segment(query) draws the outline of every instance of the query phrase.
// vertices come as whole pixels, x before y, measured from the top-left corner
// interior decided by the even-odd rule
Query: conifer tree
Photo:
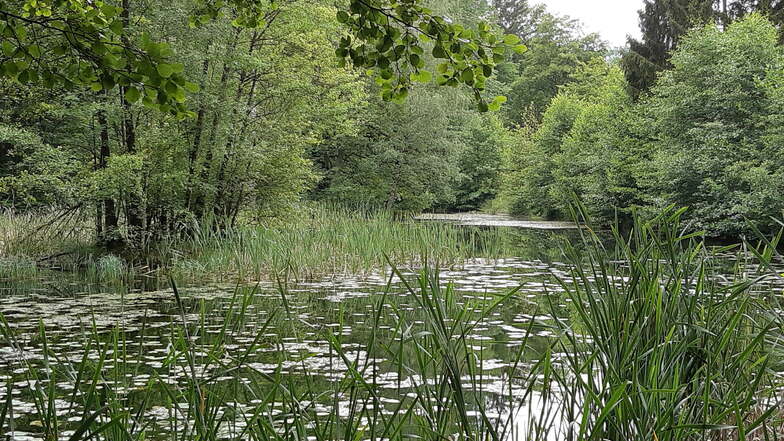
[[[742,18],[750,13],[758,12],[766,16],[779,30],[779,40],[784,41],[781,37],[782,33],[782,23],[784,23],[784,0],[717,0],[715,5],[717,14],[721,23],[727,25],[732,22]]]
[[[531,38],[536,28],[536,24],[546,12],[545,8],[542,4],[531,5],[528,0],[492,0],[492,5],[496,12],[498,24],[502,27],[505,33],[516,35],[526,41]]]
[[[780,36],[784,19],[784,0],[645,0],[643,9],[639,11],[642,40],[628,39],[629,49],[624,55],[621,63],[634,96],[648,91],[656,81],[657,73],[670,68],[669,55],[677,46],[678,41],[689,29],[709,23],[716,23],[725,27],[751,13],[758,12],[767,16],[769,20],[779,28]]]
[[[647,91],[655,82],[657,73],[670,67],[669,60],[670,52],[676,48],[678,40],[691,28],[710,22],[714,16],[713,4],[714,0],[645,0],[643,9],[639,11],[642,40],[637,40],[632,38],[628,40],[629,47],[622,59],[621,63],[634,96]]]

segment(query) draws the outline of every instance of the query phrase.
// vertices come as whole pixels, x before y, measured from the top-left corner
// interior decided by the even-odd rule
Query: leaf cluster
[[[352,0],[348,9],[337,11],[337,20],[349,27],[349,34],[341,39],[336,54],[343,64],[351,63],[354,67],[371,69],[382,92],[383,100],[400,102],[406,98],[414,82],[427,83],[433,80],[439,85],[453,86],[464,85],[472,90],[481,111],[498,110],[507,99],[501,95],[488,102],[483,95],[487,80],[492,74],[497,64],[504,62],[511,53],[523,53],[526,49],[519,37],[512,35],[498,36],[487,22],[480,22],[476,29],[467,28],[433,12],[419,1]],[[435,71],[427,70],[426,53],[439,61]]]

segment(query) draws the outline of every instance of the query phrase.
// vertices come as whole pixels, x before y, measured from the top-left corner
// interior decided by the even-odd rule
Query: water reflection
[[[104,361],[102,387],[124,398],[129,410],[137,408],[141,400],[151,400],[141,418],[150,424],[147,439],[169,439],[169,434],[193,424],[188,402],[173,402],[164,387],[185,387],[194,375],[225,384],[226,395],[233,397],[230,422],[222,427],[224,439],[240,434],[258,405],[264,404],[264,392],[253,388],[260,376],[283,376],[292,388],[303,387],[316,392],[336,392],[299,401],[298,405],[319,416],[351,414],[351,398],[335,387],[351,368],[380,391],[381,413],[391,415],[396,406],[434,378],[403,370],[380,349],[368,350],[368,341],[379,338],[383,346],[401,344],[405,333],[415,333],[428,319],[402,282],[387,270],[359,278],[327,276],[313,280],[288,281],[285,290],[268,280],[242,286],[218,284],[182,288],[182,310],[164,281],[156,290],[125,286],[105,287],[82,282],[77,277],[59,273],[46,280],[0,284],[0,310],[16,336],[15,344],[0,345],[0,383],[10,383],[16,428],[13,439],[28,440],[40,439],[42,421],[30,388],[42,385],[77,395],[79,378],[73,367],[80,363]],[[559,306],[558,314],[568,319],[571,311],[557,278],[569,282],[569,273],[559,250],[562,241],[574,239],[574,233],[508,229],[505,238],[519,250],[517,256],[500,259],[474,259],[440,271],[440,284],[454,286],[456,305],[478,315],[489,300],[519,286],[518,293],[481,321],[466,338],[481,360],[474,375],[460,380],[479,389],[487,408],[502,421],[512,421],[511,436],[537,431],[533,421],[558,421],[558,410],[541,407],[543,398],[517,381],[548,350],[554,336],[550,330],[549,304]],[[53,401],[54,412],[63,419],[76,422],[84,417],[84,408],[62,400]],[[24,367],[27,363],[44,371],[43,365],[61,366],[62,376],[31,378]],[[224,373],[220,364],[244,359],[250,368],[239,375]],[[276,403],[272,412],[278,424],[285,424],[288,413]],[[176,355],[183,351],[183,340],[193,350],[190,364]],[[87,335],[98,335],[104,346],[87,347]],[[344,355],[339,357],[327,336],[339,339]],[[413,348],[402,346],[402,357],[417,358]],[[417,269],[408,269],[402,274],[408,281],[417,277]],[[399,329],[400,316],[404,314],[412,329]],[[221,360],[214,360],[215,345],[219,343]],[[753,272],[752,263],[734,264]],[[153,382],[159,384],[151,394],[148,387]],[[49,344],[45,352],[43,332]],[[547,439],[558,439],[552,432]]]

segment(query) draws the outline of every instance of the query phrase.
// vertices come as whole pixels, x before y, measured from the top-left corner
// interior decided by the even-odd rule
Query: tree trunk
[[[136,152],[136,140],[135,127],[131,110],[131,103],[125,99],[125,88],[120,87],[120,90],[123,113],[123,124],[124,142],[127,153],[132,154]],[[127,203],[127,220],[130,234],[139,234],[143,232],[145,218],[138,195],[130,192]],[[129,46],[130,44],[127,34],[130,24],[129,0],[122,0],[122,6],[121,19],[126,32],[123,33],[122,39],[124,44]]]
[[[199,108],[194,128],[193,141],[189,154],[189,161],[188,184],[186,199],[186,209],[192,210],[193,206],[194,188],[197,182],[196,171],[196,164],[201,146],[201,142],[204,126],[204,122],[206,111],[206,104],[202,103]],[[207,77],[209,70],[209,59],[205,59],[203,63],[203,78]],[[200,85],[203,90],[206,82],[202,81]]]
[[[101,230],[99,238],[102,243],[110,247],[115,247],[119,243],[118,226],[118,220],[115,203],[112,198],[105,198],[99,205],[99,212],[103,218],[103,227]],[[100,110],[97,115],[98,123],[100,127],[100,147],[98,165],[98,169],[105,169],[109,158],[111,154],[109,143],[109,132],[107,119],[105,110]]]
[[[206,146],[206,154],[204,164],[199,174],[199,181],[206,184],[209,180],[214,153],[215,144],[220,121],[220,112],[216,110],[213,115],[209,135]],[[203,220],[206,212],[207,198],[206,190],[203,189],[197,192],[193,205],[192,212],[198,221]],[[220,81],[221,92],[219,102],[222,102],[225,97],[226,85],[230,71],[228,64],[224,65]]]

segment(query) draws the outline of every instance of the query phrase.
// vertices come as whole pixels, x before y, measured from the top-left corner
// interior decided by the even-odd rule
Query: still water
[[[311,391],[301,403],[317,416],[346,415],[351,412],[350,397],[330,393],[345,376],[352,360],[373,368],[361,373],[381,393],[380,402],[392,409],[427,379],[401,369],[397,361],[388,358],[403,332],[414,332],[429,319],[404,283],[388,269],[358,278],[327,276],[318,279],[179,287],[180,303],[165,280],[139,282],[138,286],[92,284],[79,279],[78,275],[53,272],[35,281],[0,282],[0,309],[14,337],[0,339],[0,384],[9,384],[0,391],[4,398],[10,390],[15,440],[42,440],[44,422],[31,389],[56,391],[59,398],[47,404],[65,426],[85,419],[84,401],[63,399],[84,393],[85,385],[95,381],[101,391],[94,399],[107,400],[107,394],[124,404],[144,428],[146,439],[172,439],[171,434],[193,425],[186,400],[179,393],[194,376],[226,383],[223,401],[231,403],[231,413],[217,438],[230,439],[241,436],[254,406],[268,399],[256,385],[275,376],[291,388]],[[520,290],[472,328],[466,339],[480,358],[477,374],[467,380],[479,385],[485,401],[499,418],[532,409],[514,409],[509,399],[525,393],[509,376],[536,362],[554,337],[548,329],[547,305],[556,305],[567,318],[570,306],[563,300],[557,279],[569,280],[569,269],[560,256],[563,241],[576,242],[577,232],[558,224],[549,229],[501,227],[517,251],[512,255],[496,259],[469,259],[458,266],[440,269],[440,285],[453,287],[455,306],[479,317],[483,307],[510,290]],[[85,363],[101,367],[100,379],[83,378],[78,367]],[[419,268],[401,269],[403,279],[415,286]],[[225,367],[240,359],[251,369],[228,373]],[[193,355],[189,362],[181,356],[184,344]],[[402,357],[416,358],[415,351],[401,348]],[[344,357],[336,354],[334,342],[339,341]],[[536,406],[536,396],[527,398],[527,406]],[[60,436],[66,440],[72,432],[64,429]],[[401,316],[410,329],[400,330]],[[369,341],[378,342],[369,353]],[[488,226],[454,226],[466,229]]]

